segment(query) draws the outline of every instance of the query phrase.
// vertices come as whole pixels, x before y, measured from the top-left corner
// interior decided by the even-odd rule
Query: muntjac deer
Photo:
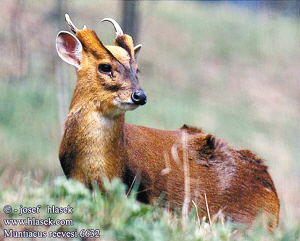
[[[275,188],[264,161],[248,150],[235,150],[225,142],[210,134],[206,134],[202,130],[184,125],[181,129],[171,131],[159,130],[125,123],[125,111],[132,110],[147,103],[147,96],[140,86],[138,79],[138,69],[137,58],[142,45],[134,46],[132,38],[124,33],[115,20],[107,18],[102,20],[111,22],[116,30],[116,36],[114,46],[109,45],[104,46],[93,30],[85,27],[81,30],[77,29],[66,14],[66,20],[71,29],[76,35],[63,31],[58,34],[56,42],[57,51],[62,60],[74,66],[77,72],[77,81],[70,107],[60,148],[59,157],[64,172],[67,177],[75,179],[90,187],[95,183],[104,191],[102,179],[105,175],[110,180],[115,177],[120,178],[129,188],[135,181],[139,183],[137,199],[145,203],[150,203],[161,196],[171,208],[183,208],[186,195],[196,203],[200,216],[207,216],[208,207],[211,215],[216,214],[221,210],[226,217],[234,222],[240,222],[251,226],[259,213],[264,213],[268,218],[269,229],[273,230],[278,224],[279,212],[279,200]]]

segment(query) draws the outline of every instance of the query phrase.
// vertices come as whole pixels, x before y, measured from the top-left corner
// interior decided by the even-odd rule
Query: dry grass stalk
[[[171,149],[171,153],[174,160],[178,165],[180,164],[180,160],[178,154],[178,152],[176,144],[174,144]]]
[[[186,226],[188,217],[190,200],[190,185],[189,166],[188,160],[187,145],[187,135],[186,131],[183,131],[182,135],[182,139],[183,157],[184,177],[184,191],[185,195],[184,196],[184,200],[182,210],[182,226],[184,227]]]
[[[164,158],[166,166],[166,168],[164,168],[161,172],[162,175],[166,175],[166,174],[170,173],[171,169],[171,167],[168,153],[166,151],[164,154]]]
[[[205,197],[206,209],[209,221],[210,225],[212,225],[212,223],[209,210],[207,199],[206,193],[205,192],[204,197]]]
[[[136,180],[136,176],[135,176],[129,189],[126,195],[128,197],[131,192],[131,191]]]
[[[200,216],[199,218],[198,208],[195,202],[194,201],[193,199],[192,202],[195,207],[196,212],[197,216],[197,222],[198,220],[199,229],[201,227]]]

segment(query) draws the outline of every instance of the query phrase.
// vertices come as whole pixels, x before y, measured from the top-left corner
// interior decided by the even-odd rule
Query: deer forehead
[[[124,49],[118,46],[106,45],[105,47],[112,53],[115,58],[123,64],[128,63],[130,63],[130,57],[127,51]]]

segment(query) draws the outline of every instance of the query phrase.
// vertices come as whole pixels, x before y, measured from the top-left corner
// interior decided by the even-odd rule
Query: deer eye
[[[108,74],[112,72],[112,67],[110,65],[106,64],[100,64],[98,67],[99,71],[103,73]]]

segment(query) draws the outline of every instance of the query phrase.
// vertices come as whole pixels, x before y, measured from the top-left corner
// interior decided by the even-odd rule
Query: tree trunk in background
[[[64,123],[67,116],[68,110],[68,94],[66,82],[66,78],[64,70],[64,65],[62,65],[60,61],[55,61],[56,82],[57,90],[58,112],[58,114],[60,130],[61,135],[63,135],[64,129]],[[58,17],[56,19],[57,23],[56,24],[58,31],[64,30],[65,26],[64,15],[67,11],[67,1],[56,0],[56,13]]]
[[[262,0],[262,5],[263,3],[264,7],[276,9],[277,10],[290,15],[294,15],[298,17],[299,17],[300,12],[300,1],[298,0],[290,0],[286,1],[282,0]]]
[[[296,1],[296,14],[298,18],[298,22],[299,21],[300,15],[300,1]]]
[[[21,81],[21,80],[25,80],[26,75],[28,74],[27,72],[26,63],[27,65],[26,56],[27,54],[26,41],[24,41],[24,36],[22,30],[22,18],[23,12],[25,8],[26,3],[23,1],[17,0],[13,2],[13,7],[11,13],[10,20],[8,24],[10,24],[10,32],[12,39],[14,48],[12,49],[11,53],[12,61],[15,65],[14,73],[11,75],[11,79]]]
[[[131,35],[133,39],[135,44],[138,43],[139,23],[139,1],[123,1],[122,21],[122,28],[124,32],[125,33]]]

